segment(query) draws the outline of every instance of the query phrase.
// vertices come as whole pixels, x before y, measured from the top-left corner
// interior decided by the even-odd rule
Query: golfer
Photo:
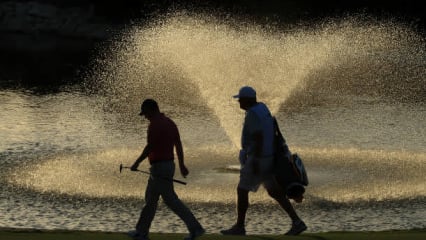
[[[206,232],[191,212],[181,201],[175,192],[172,180],[175,172],[174,153],[174,147],[176,150],[180,171],[183,177],[187,176],[189,172],[184,163],[184,158],[183,149],[178,129],[175,123],[169,118],[160,112],[157,102],[151,99],[147,99],[142,102],[140,115],[143,116],[150,121],[147,133],[147,143],[141,155],[131,167],[131,171],[136,171],[140,163],[147,157],[151,166],[150,169],[151,175],[148,181],[145,194],[145,205],[142,210],[136,226],[136,231],[130,231],[128,235],[138,240],[147,240],[151,223],[155,215],[158,204],[159,197],[161,196],[168,207],[184,221],[189,231],[189,236],[184,240],[193,240]]]
[[[237,222],[229,229],[220,231],[225,235],[246,235],[245,224],[245,218],[249,203],[248,195],[250,191],[256,192],[262,183],[270,196],[276,200],[287,213],[292,221],[292,227],[285,235],[297,235],[306,230],[307,228],[305,224],[299,217],[283,190],[276,181],[273,174],[274,136],[274,124],[272,115],[266,105],[260,102],[257,102],[255,90],[249,86],[245,86],[240,89],[238,94],[233,97],[238,99],[241,109],[246,111],[241,140],[242,147],[239,158],[241,166],[240,174],[240,178],[237,189]]]

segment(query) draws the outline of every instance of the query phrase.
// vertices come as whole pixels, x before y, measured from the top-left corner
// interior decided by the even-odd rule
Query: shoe
[[[291,229],[286,233],[284,234],[286,235],[293,236],[298,235],[307,229],[307,227],[303,221],[299,221],[298,223],[293,223]]]
[[[137,240],[151,240],[148,238],[148,234],[142,234],[144,235],[140,235],[136,238],[133,239]]]
[[[237,225],[232,226],[230,229],[224,230],[219,231],[224,235],[246,235],[246,231],[245,228]]]
[[[193,240],[202,235],[205,233],[205,229],[204,229],[201,227],[195,230],[196,231],[191,231],[189,235],[188,236],[183,239],[185,240]]]
[[[138,231],[132,230],[128,232],[127,235],[135,240],[149,240],[148,235],[149,234],[140,234]]]
[[[127,236],[132,237],[130,238],[137,239],[135,238],[139,237],[139,232],[135,230],[132,230],[127,232]]]

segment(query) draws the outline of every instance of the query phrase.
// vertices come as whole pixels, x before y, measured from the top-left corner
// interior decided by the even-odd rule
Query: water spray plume
[[[172,109],[191,112],[192,108],[205,109],[223,128],[234,146],[239,147],[240,128],[244,112],[238,108],[238,103],[231,98],[241,86],[250,85],[257,90],[258,100],[266,102],[274,115],[281,109],[294,109],[312,104],[316,105],[328,98],[345,94],[366,94],[382,97],[389,95],[393,97],[407,96],[414,99],[419,98],[426,90],[424,76],[426,71],[421,38],[413,31],[390,21],[389,24],[350,18],[335,22],[324,23],[321,27],[308,29],[291,29],[287,31],[268,29],[246,23],[230,24],[210,16],[188,15],[178,13],[160,20],[154,24],[142,27],[136,26],[115,47],[115,53],[105,65],[101,65],[94,74],[96,80],[112,99],[110,103],[117,105],[118,111],[133,112],[142,98],[151,97]],[[409,94],[402,94],[399,89],[411,90]]]

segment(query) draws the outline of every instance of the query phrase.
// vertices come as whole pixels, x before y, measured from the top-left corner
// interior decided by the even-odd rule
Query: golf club
[[[188,183],[179,180],[166,178],[162,178],[168,180],[172,180],[174,182],[185,185]],[[121,174],[123,168],[131,169],[131,167],[125,166],[122,165],[124,164],[120,164],[120,168],[119,169]],[[135,171],[151,175],[151,173],[146,171],[141,170],[137,170]]]

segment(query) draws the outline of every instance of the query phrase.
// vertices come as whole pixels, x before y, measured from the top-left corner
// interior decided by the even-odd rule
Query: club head
[[[120,172],[121,173],[123,168],[123,164],[120,164],[120,170],[119,168]]]

